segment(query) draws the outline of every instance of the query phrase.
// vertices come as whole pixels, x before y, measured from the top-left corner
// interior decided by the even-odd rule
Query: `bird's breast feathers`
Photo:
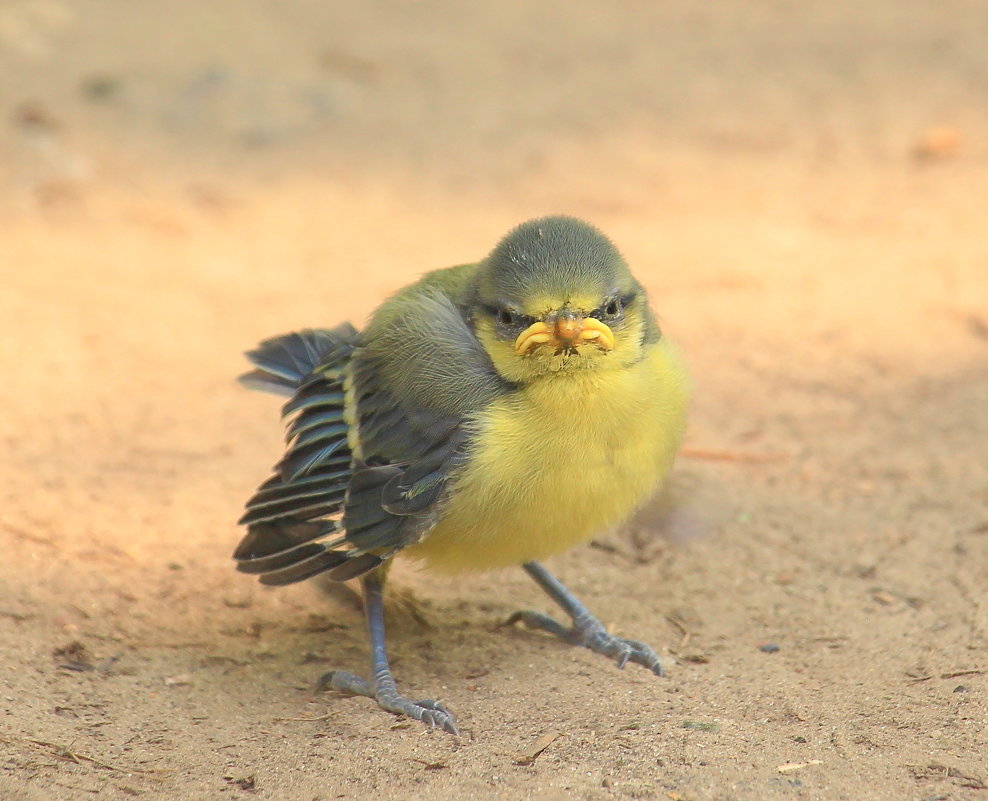
[[[514,565],[546,556],[583,541],[627,519],[655,491],[671,465],[684,430],[688,392],[687,381],[676,354],[665,339],[646,347],[644,359],[622,370],[577,370],[545,377],[498,400],[471,421],[474,436],[466,466],[453,478],[441,517],[426,539],[404,551],[408,555],[447,570],[478,569]]]

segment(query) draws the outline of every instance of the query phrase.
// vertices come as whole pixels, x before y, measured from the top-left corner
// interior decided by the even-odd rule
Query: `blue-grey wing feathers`
[[[363,344],[354,357],[351,376],[356,399],[361,461],[355,468],[342,520],[348,539],[360,548],[400,548],[422,539],[434,523],[449,483],[468,456],[467,421],[510,387],[501,379],[464,318],[464,313],[447,294],[426,286],[419,291],[397,296],[379,310],[363,335]]]
[[[241,521],[249,530],[234,554],[240,571],[259,575],[263,584],[288,584],[322,573],[341,582],[373,569],[402,548],[423,538],[436,520],[452,478],[469,456],[469,420],[498,396],[512,389],[498,374],[467,323],[463,307],[426,280],[383,305],[362,335],[347,324],[331,330],[310,330],[269,339],[247,355],[257,368],[241,379],[245,385],[292,396],[282,409],[288,422],[286,454],[250,500]],[[357,425],[358,455],[350,452],[350,423]]]
[[[233,555],[240,571],[259,575],[263,584],[288,584],[328,570],[332,574],[358,553],[335,549],[343,543],[339,522],[351,476],[352,455],[346,441],[348,428],[344,420],[343,374],[356,346],[359,334],[348,323],[331,330],[307,330],[269,339],[247,355],[257,369],[241,377],[241,382],[250,387],[293,396],[283,408],[283,415],[290,419],[286,434],[287,448],[273,475],[262,484],[248,502],[240,523],[248,526],[248,531]],[[330,541],[315,542],[337,534]]]

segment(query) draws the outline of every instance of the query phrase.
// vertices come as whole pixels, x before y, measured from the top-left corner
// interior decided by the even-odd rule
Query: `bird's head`
[[[470,315],[477,336],[500,374],[509,381],[521,384],[549,374],[588,369],[603,370],[618,369],[639,360],[644,343],[658,338],[658,330],[643,290],[612,243],[591,225],[570,217],[556,216],[527,221],[509,232],[479,266]]]

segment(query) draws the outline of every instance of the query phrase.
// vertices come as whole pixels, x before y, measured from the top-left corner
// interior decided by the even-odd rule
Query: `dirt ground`
[[[0,366],[3,374],[0,475],[0,799],[587,799],[988,799],[988,8],[975,0],[828,2],[426,2],[6,0],[0,6]],[[399,682],[411,695],[440,697],[459,715],[460,739],[393,718],[365,700],[312,692],[313,680],[331,667],[365,668],[363,623],[352,599],[314,583],[271,591],[232,569],[241,505],[281,452],[278,399],[240,390],[241,352],[270,334],[349,319],[359,324],[383,297],[427,269],[479,259],[513,223],[557,211],[582,216],[607,231],[625,253],[691,368],[696,394],[686,448],[673,476],[673,514],[655,503],[634,524],[547,563],[616,631],[652,642],[668,666],[664,679],[499,623],[519,606],[550,607],[520,569],[454,579],[398,567],[389,636]]]

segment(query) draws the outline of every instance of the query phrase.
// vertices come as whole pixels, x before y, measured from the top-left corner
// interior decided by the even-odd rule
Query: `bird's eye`
[[[497,322],[503,325],[509,326],[515,323],[516,321],[515,315],[511,312],[505,309],[499,309],[496,313]]]
[[[632,292],[625,295],[614,297],[599,309],[593,311],[589,316],[596,317],[600,319],[605,317],[610,318],[617,318],[624,314],[626,308],[635,300],[635,294]]]

